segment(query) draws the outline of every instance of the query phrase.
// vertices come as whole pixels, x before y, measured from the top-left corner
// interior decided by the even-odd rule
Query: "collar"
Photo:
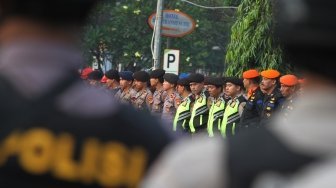
[[[247,98],[250,98],[254,92],[259,88],[257,87],[252,87],[254,88],[250,88],[247,93]]]

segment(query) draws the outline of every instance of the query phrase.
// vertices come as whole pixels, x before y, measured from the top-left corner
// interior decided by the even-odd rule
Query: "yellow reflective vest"
[[[237,125],[240,121],[239,106],[241,103],[246,101],[246,99],[242,96],[237,97],[237,98],[229,100],[226,106],[224,114],[223,119],[221,126],[221,133],[223,137],[225,137],[235,135],[235,134],[237,130]]]
[[[175,131],[178,129],[176,128],[181,128],[184,130],[189,130],[189,121],[191,116],[191,112],[190,110],[192,102],[194,102],[194,100],[192,96],[192,94],[191,94],[187,97],[186,97],[178,107],[176,111],[176,112],[173,123],[173,131]]]
[[[211,107],[209,111],[209,116],[207,125],[207,129],[209,136],[210,137],[214,137],[214,128],[216,132],[220,133],[221,129],[221,126],[224,114],[225,106],[225,100],[221,97],[220,96],[217,100],[213,101]]]
[[[209,97],[208,93],[204,92],[202,92],[198,98],[198,99],[195,100],[193,108],[191,112],[191,117],[189,123],[191,133],[195,133],[198,130],[207,128],[207,125],[209,112],[208,101]]]

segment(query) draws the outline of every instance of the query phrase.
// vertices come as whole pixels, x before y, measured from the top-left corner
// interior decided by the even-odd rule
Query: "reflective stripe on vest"
[[[234,135],[235,133],[235,131],[236,123],[239,122],[240,118],[239,111],[239,107],[240,103],[238,99],[234,99],[235,101],[236,102],[229,101],[227,106],[226,106],[224,114],[223,119],[221,126],[221,133],[223,137],[226,137],[227,134]],[[227,132],[227,128],[231,128],[231,132],[229,133]],[[229,104],[232,104],[235,103],[233,107]]]
[[[178,124],[180,125],[180,122],[183,129],[185,129],[186,119],[190,118],[191,115],[190,108],[191,101],[189,97],[187,97],[185,101],[180,104],[177,109],[176,112],[174,119],[173,126],[173,131],[176,131]]]
[[[203,123],[203,114],[208,113],[207,98],[203,92],[197,100],[195,100],[194,106],[191,113],[191,117],[189,122],[190,130],[193,134],[196,130],[195,129],[194,121],[197,116],[200,116],[200,120],[199,125],[202,125]]]
[[[210,137],[214,137],[214,133],[213,129],[214,125],[216,126],[218,131],[220,131],[221,124],[224,113],[225,107],[225,101],[221,98],[219,98],[215,103],[215,101],[213,102],[209,112],[209,117],[207,125],[207,129],[209,136]]]

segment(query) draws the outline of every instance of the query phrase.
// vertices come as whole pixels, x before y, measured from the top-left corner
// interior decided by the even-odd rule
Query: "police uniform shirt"
[[[151,104],[149,102],[149,98],[152,98],[152,94],[150,90],[147,88],[137,92],[132,98],[131,100],[134,107],[139,110],[146,110],[150,111],[151,107]]]
[[[161,118],[166,121],[172,123],[173,121],[174,116],[176,112],[176,110],[181,103],[182,99],[180,95],[176,92],[171,93],[173,94],[167,95],[167,96],[164,103],[163,108],[163,110]]]
[[[163,104],[165,100],[166,96],[166,90],[165,92],[162,88],[161,90],[155,90],[155,92],[154,92],[152,101],[149,102],[153,105],[152,106],[151,109],[153,114],[157,114],[157,113],[161,114],[163,109]]]
[[[227,102],[223,117],[223,121],[221,127],[221,133],[223,137],[226,137],[236,135],[239,130],[239,124],[240,120],[244,107],[246,104],[246,100],[244,96],[243,95],[239,95],[232,99],[231,99]]]
[[[179,104],[176,110],[176,111],[173,124],[173,131],[182,130],[185,132],[189,132],[190,130],[189,126],[189,122],[191,115],[191,111],[192,105],[195,99],[192,93],[191,93],[181,101],[181,104]]]
[[[113,97],[116,95],[121,88],[120,87],[112,88],[108,87],[105,83],[102,88],[103,88],[105,92],[109,94]]]
[[[295,101],[297,96],[291,96],[291,97],[286,99],[283,103],[281,107],[281,116],[285,118],[285,120],[288,116],[293,110],[295,105],[294,104]]]
[[[0,148],[2,159],[0,163],[0,185],[11,187],[111,187],[135,187],[138,183],[146,170],[170,139],[155,120],[128,107],[119,104],[107,94],[94,88],[89,88],[81,81],[71,76],[77,69],[81,60],[81,52],[67,46],[53,45],[49,43],[18,42],[1,46],[0,53],[0,70],[1,104],[0,111],[2,115],[1,122]]]
[[[208,117],[209,113],[209,109],[211,106],[213,98],[211,98],[209,97],[209,93],[205,90],[198,96],[197,96],[193,104],[191,111],[192,112],[191,117],[189,123],[190,131],[193,133],[195,133],[202,130],[207,128]]]
[[[262,113],[263,105],[263,101],[264,95],[260,89],[259,87],[254,91],[253,91],[251,95],[247,100],[246,104],[242,113],[239,127],[244,129],[249,128],[258,127],[260,122],[260,118]]]
[[[213,99],[212,104],[209,111],[209,117],[207,127],[209,137],[213,137],[216,135],[220,134],[220,128],[224,113],[225,109],[226,103],[223,97],[224,97],[222,93],[217,99]]]
[[[269,95],[265,95],[263,101],[263,106],[261,114],[261,119],[260,126],[267,125],[267,124],[271,118],[274,113],[281,107],[284,101],[285,100],[280,91],[278,88],[275,88],[273,92]]]
[[[118,94],[119,90],[121,90],[120,86],[117,87],[112,89],[110,89],[110,94],[113,96],[115,96],[117,92]]]
[[[137,92],[132,88],[127,89],[129,90],[121,90],[121,89],[116,93],[115,98],[121,102],[121,103],[130,104],[132,103],[132,97],[134,97],[135,96]]]
[[[307,167],[313,167],[313,162],[334,158],[336,150],[336,138],[335,113],[330,113],[336,111],[336,88],[323,90],[309,90],[306,94],[295,101],[295,107],[285,121],[281,116],[276,116],[272,121],[272,126],[268,127],[262,127],[243,132],[235,136],[225,140],[217,139],[198,138],[180,143],[175,144],[168,153],[164,155],[156,166],[156,169],[160,169],[160,173],[153,171],[143,183],[145,188],[168,188],[172,187],[177,188],[192,187],[203,188],[201,187],[214,188],[220,187],[241,188],[252,188],[259,178],[264,177],[289,177],[297,172],[307,172]],[[185,179],[189,177],[193,177],[191,181]],[[322,170],[318,174],[325,174]],[[332,177],[330,173],[328,177]]]

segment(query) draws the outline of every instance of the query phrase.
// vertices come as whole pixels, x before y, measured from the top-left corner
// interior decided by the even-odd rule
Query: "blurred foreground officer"
[[[170,125],[173,123],[173,119],[176,112],[177,107],[179,106],[182,100],[182,99],[175,89],[177,84],[178,78],[178,76],[174,74],[170,73],[166,73],[164,76],[164,79],[163,88],[167,95],[164,102],[162,115],[161,118],[167,122],[171,124]]]
[[[138,71],[133,74],[134,82],[134,87],[137,92],[134,97],[133,95],[132,98],[132,103],[135,108],[139,110],[151,111],[150,110],[151,108],[150,99],[154,99],[153,98],[151,91],[148,89],[147,84],[148,83],[150,78],[148,73],[144,71]]]
[[[122,103],[128,104],[132,104],[131,98],[134,96],[135,96],[136,92],[132,87],[133,83],[133,73],[130,71],[123,71],[119,73],[120,79],[120,90],[116,93],[115,98],[121,102]]]
[[[174,118],[173,127],[173,131],[182,130],[185,132],[190,132],[189,123],[189,122],[191,115],[191,109],[194,102],[194,98],[191,92],[190,87],[190,82],[187,78],[183,78],[178,80],[177,85],[177,91],[178,93],[182,98],[181,104],[178,107]]]
[[[206,82],[208,86],[208,90],[209,94],[213,99],[212,104],[209,111],[209,116],[207,125],[207,129],[209,136],[209,137],[213,137],[216,135],[220,135],[220,129],[223,118],[225,107],[225,99],[224,101],[222,90],[223,92],[223,82],[222,78],[209,77]]]
[[[281,111],[284,116],[287,117],[289,113],[293,110],[294,104],[293,106],[293,101],[295,100],[297,89],[298,82],[298,78],[294,75],[285,75],[281,77],[280,76],[280,80],[281,88],[280,89],[281,93],[285,99],[281,107]]]
[[[198,188],[253,188],[269,188],[273,187],[286,188],[313,188],[335,187],[335,160],[328,161],[327,165],[316,167],[314,176],[308,176],[312,173],[304,174],[308,183],[300,184],[292,184],[298,186],[282,186],[286,178],[301,170],[305,170],[309,165],[315,162],[321,162],[327,159],[335,159],[336,147],[336,128],[335,124],[336,104],[336,77],[334,72],[336,68],[335,58],[336,48],[336,22],[332,20],[336,17],[335,9],[336,1],[326,0],[303,0],[299,1],[287,0],[281,0],[276,9],[280,19],[276,20],[280,28],[277,28],[284,51],[294,65],[306,70],[306,76],[309,81],[306,86],[306,93],[296,101],[295,107],[285,122],[282,118],[273,119],[272,126],[245,131],[233,137],[224,140],[216,139],[196,139],[176,145],[170,149],[153,169],[151,175],[143,184],[145,188],[171,188],[185,188],[189,187]],[[253,186],[257,182],[263,184],[272,182],[277,184],[265,186]],[[302,176],[297,179],[291,179],[298,182],[302,180]],[[332,172],[329,167],[333,168]]]
[[[71,187],[136,187],[146,170],[170,139],[155,120],[128,107],[118,104],[109,95],[94,88],[86,87],[80,79],[77,73],[78,67],[83,63],[77,42],[78,33],[74,32],[83,22],[96,1],[92,0],[59,0],[55,1],[35,0],[0,0],[0,40],[1,44],[0,55],[0,77],[1,123],[0,146],[1,155],[0,170],[0,187],[30,187],[39,188],[52,187],[56,188]]]
[[[189,124],[190,129],[191,133],[196,133],[200,131],[204,131],[207,127],[208,118],[209,114],[209,106],[210,108],[212,102],[209,98],[209,93],[205,90],[204,85],[204,76],[200,74],[196,73],[197,74],[190,74],[188,78],[190,82],[190,87],[195,99],[191,113],[191,118]]]
[[[240,120],[239,127],[241,130],[249,128],[258,127],[260,122],[260,117],[262,112],[264,95],[261,90],[259,86],[260,78],[259,74],[257,70],[251,69],[252,70],[248,70],[243,73],[243,80],[244,86],[247,91],[247,101]]]
[[[160,69],[156,69],[150,73],[150,85],[155,88],[155,92],[153,93],[153,97],[148,99],[150,104],[151,104],[151,110],[153,115],[157,116],[161,116],[164,101],[166,97],[165,91],[163,89],[163,85],[164,79],[163,77],[165,73],[165,70]]]

